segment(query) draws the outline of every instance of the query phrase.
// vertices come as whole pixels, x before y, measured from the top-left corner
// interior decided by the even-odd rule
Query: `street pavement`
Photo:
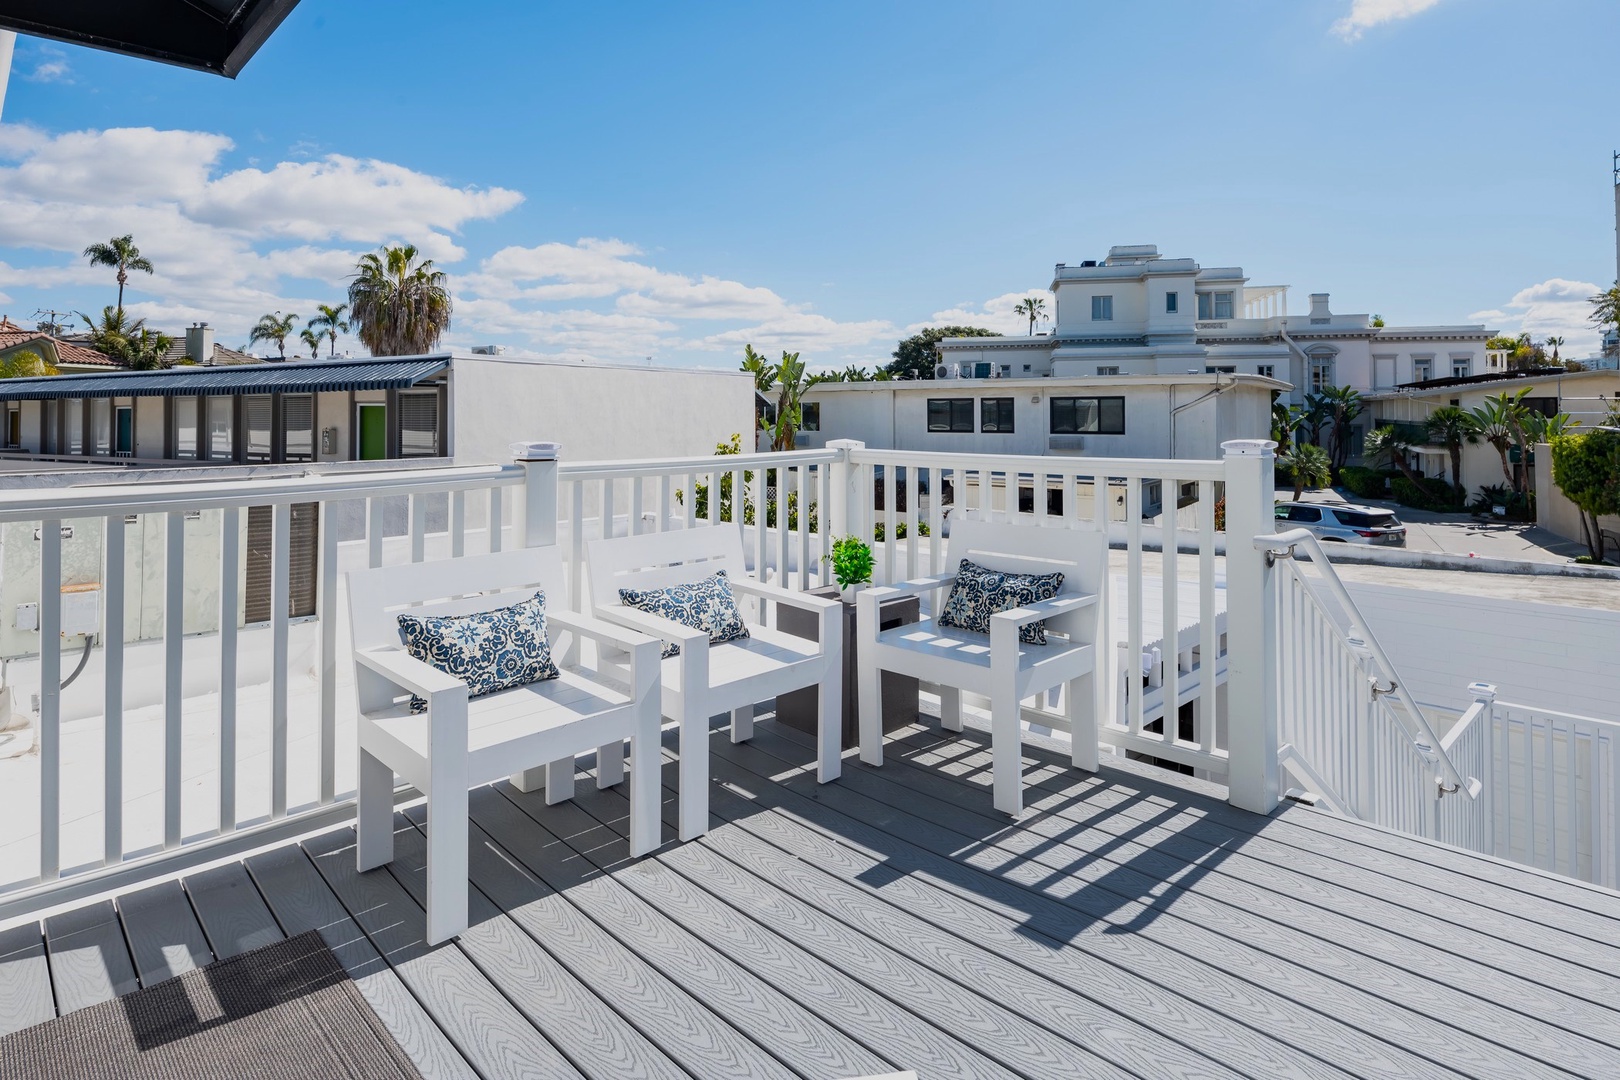
[[[1564,564],[1587,552],[1585,545],[1570,541],[1534,524],[1482,519],[1466,514],[1445,514],[1411,509],[1390,501],[1359,498],[1346,491],[1328,488],[1305,492],[1301,501],[1338,504],[1351,503],[1375,507],[1393,512],[1407,527],[1407,549],[1457,555]],[[1280,491],[1279,498],[1291,498],[1291,492]]]

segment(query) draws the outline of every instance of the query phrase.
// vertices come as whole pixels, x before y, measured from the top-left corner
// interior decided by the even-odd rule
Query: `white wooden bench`
[[[685,841],[701,835],[708,829],[708,737],[710,716],[729,712],[734,743],[751,738],[754,704],[800,688],[819,686],[817,746],[818,780],[823,783],[838,778],[841,763],[842,633],[840,603],[765,584],[748,578],[741,538],[734,524],[594,541],[586,546],[592,610],[598,617],[681,646],[679,654],[662,662],[662,714],[679,723],[680,836]],[[723,569],[746,621],[751,597],[758,601],[760,610],[749,624],[750,637],[712,645],[706,633],[622,604],[619,589],[650,590],[694,582]],[[766,602],[807,610],[819,616],[819,643],[765,625]]]
[[[544,547],[350,572],[348,584],[358,710],[358,869],[369,870],[393,859],[393,781],[396,772],[428,797],[427,941],[434,945],[465,931],[467,924],[468,789],[508,775],[524,791],[539,786],[542,766],[554,763],[546,797],[551,803],[571,795],[573,756],[607,746],[606,758],[621,763],[623,740],[631,740],[631,853],[639,857],[660,844],[659,641],[568,611],[564,567],[558,548]],[[510,606],[539,591],[545,592],[548,635],[561,676],[468,700],[466,684],[409,655],[401,643],[397,615],[458,615]],[[578,637],[589,638],[623,658],[616,678],[566,662]],[[412,694],[427,700],[426,712],[411,711]],[[598,779],[617,778],[614,769],[603,769]]]
[[[991,706],[994,806],[1014,817],[1022,812],[1021,725],[1024,718],[1071,734],[1073,764],[1093,772],[1098,766],[1099,681],[1095,678],[1107,557],[1107,537],[1101,532],[959,519],[952,522],[947,551],[948,574],[862,591],[857,597],[858,702],[861,761],[881,766],[883,751],[879,693],[881,671],[895,671],[939,686],[943,727],[960,731],[962,691],[988,696]],[[1024,574],[1064,573],[1061,591],[1055,598],[993,615],[989,635],[938,625],[935,619],[963,557],[992,570]],[[906,593],[934,595],[931,616],[917,623],[879,632],[878,608],[885,599]],[[1064,712],[1055,714],[1020,702],[1061,687]],[[1039,620],[1047,621],[1047,645],[1020,642],[1019,628]]]

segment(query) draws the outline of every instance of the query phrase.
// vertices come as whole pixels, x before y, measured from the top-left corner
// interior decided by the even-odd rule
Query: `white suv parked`
[[[1405,546],[1406,528],[1393,513],[1374,507],[1350,504],[1326,504],[1295,502],[1280,502],[1275,505],[1275,516],[1280,528],[1285,521],[1287,526],[1305,528],[1323,542],[1338,542],[1385,546]]]

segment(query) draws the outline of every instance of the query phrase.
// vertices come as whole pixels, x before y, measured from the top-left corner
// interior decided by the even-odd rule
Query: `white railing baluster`
[[[1199,609],[1200,693],[1198,741],[1201,751],[1208,753],[1214,749],[1217,724],[1217,670],[1220,663],[1216,641],[1218,628],[1215,607],[1215,545],[1214,482],[1202,479],[1198,487],[1199,557]]]
[[[944,512],[945,470],[936,467],[930,469],[929,476],[930,502],[928,517],[930,535],[929,540],[929,566],[927,572],[929,576],[936,576],[942,573],[945,559]]]
[[[782,466],[776,470],[777,481],[776,494],[777,564],[777,584],[785,588],[789,586],[790,578],[792,533],[790,527],[789,509],[791,504],[792,474],[788,468]]]
[[[287,809],[288,719],[288,638],[290,595],[291,504],[279,501],[272,508],[271,571],[271,632],[272,654],[270,676],[271,698],[271,814],[274,819],[284,817]]]
[[[1164,713],[1162,733],[1166,743],[1175,743],[1179,736],[1180,639],[1179,576],[1175,499],[1168,495],[1178,487],[1173,476],[1160,479],[1162,497],[1160,523],[1162,616],[1163,632],[1161,640]]]
[[[817,493],[816,481],[811,466],[806,465],[799,468],[799,498],[797,522],[798,555],[797,588],[802,591],[809,589],[810,525],[812,514],[824,512],[824,506],[818,509],[815,504]]]
[[[465,553],[466,525],[466,500],[464,491],[454,491],[449,495],[449,519],[448,523],[450,554],[450,558],[461,558]]]
[[[898,492],[898,486],[896,482],[896,468],[892,465],[886,465],[882,484],[883,502],[882,508],[884,533],[881,567],[882,579],[880,584],[892,584],[897,580],[895,572],[896,552],[899,543],[896,537],[896,507]]]
[[[663,474],[658,477],[657,516],[655,524],[655,531],[661,533],[666,531],[671,527],[673,519],[672,496],[672,477],[668,474]]]
[[[630,535],[639,535],[644,531],[643,512],[643,485],[640,477],[630,477],[629,482],[629,516],[628,531]]]
[[[1141,484],[1133,478],[1127,481],[1126,494],[1127,571],[1127,633],[1128,727],[1132,735],[1141,736],[1144,722],[1143,649],[1143,612],[1141,518]]]
[[[380,567],[383,563],[383,555],[384,525],[383,520],[384,500],[380,498],[366,498],[367,537],[367,565],[372,568]]]
[[[185,525],[185,512],[171,512],[166,515],[166,561],[164,595],[164,715],[165,768],[164,773],[164,848],[178,847],[182,839],[182,782],[181,759],[182,748],[183,686]]]
[[[104,618],[102,640],[104,663],[104,832],[103,865],[112,865],[121,861],[123,853],[123,729],[126,532],[125,516],[119,512],[105,517]]]
[[[55,881],[60,875],[61,769],[60,713],[61,653],[61,519],[46,519],[40,522],[40,710],[38,739],[40,766],[40,876],[43,881]]]
[[[614,534],[614,481],[610,478],[601,480],[599,493],[600,501],[599,519],[600,525],[599,535],[603,538],[611,538]]]
[[[1072,471],[1065,471],[1062,477],[1062,485],[1060,515],[1066,524],[1072,527],[1079,519],[1077,495],[1077,475]]]
[[[414,493],[408,496],[409,548],[410,562],[419,563],[425,560],[426,527],[427,511],[426,503],[427,495]]]
[[[493,486],[488,489],[487,530],[488,546],[487,550],[492,553],[502,551],[504,526],[503,513],[503,489],[497,486]]]
[[[910,579],[918,576],[918,567],[919,522],[918,503],[920,486],[917,467],[906,467],[906,509],[904,513],[904,520],[907,532],[905,565],[902,579]]]
[[[689,471],[686,475],[686,487],[684,493],[684,528],[692,528],[696,520],[696,507],[697,497],[696,493],[697,481],[697,474]]]
[[[585,549],[584,526],[584,482],[571,483],[569,573],[570,604],[573,610],[581,611],[585,610],[584,591],[584,553]]]
[[[240,563],[241,521],[239,507],[226,507],[221,514],[219,605],[220,664],[219,685],[220,707],[219,726],[219,832],[228,834],[236,829],[237,659],[238,627],[240,616]]]
[[[733,523],[744,551],[747,551],[747,504],[749,499],[754,497],[747,491],[748,475],[744,470],[735,470],[725,475],[730,477],[730,488],[732,495],[730,510]],[[764,510],[756,505],[755,513],[756,528],[762,530],[764,522]]]
[[[336,795],[336,731],[338,674],[337,649],[339,606],[337,601],[338,563],[338,539],[332,511],[335,504],[330,500],[319,502],[318,533],[318,573],[317,594],[319,625],[319,802],[323,805],[333,802]],[[451,536],[453,544],[458,534],[452,526]],[[424,496],[412,496],[413,500],[420,500]]]

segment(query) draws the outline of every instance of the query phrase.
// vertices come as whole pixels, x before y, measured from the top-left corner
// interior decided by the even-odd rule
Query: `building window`
[[[1012,398],[983,398],[980,403],[980,431],[988,433],[1012,433],[1014,429],[1014,402]]]
[[[1432,379],[1432,358],[1413,358],[1413,382],[1424,382]]]
[[[245,461],[249,463],[267,463],[272,461],[272,396],[262,395],[246,395],[242,398],[245,435]]]
[[[1257,365],[1257,374],[1262,377],[1271,378],[1275,378],[1275,366],[1268,364]]]
[[[1205,374],[1236,374],[1236,365],[1206,365],[1205,370]]]
[[[972,398],[948,398],[946,399],[929,399],[927,405],[927,425],[930,432],[974,432],[973,410],[974,402]]]
[[[173,434],[173,455],[176,459],[189,460],[199,457],[198,444],[198,414],[199,398],[174,398],[172,402]]]
[[[316,615],[318,595],[319,509],[318,503],[294,503],[290,508],[287,614],[294,619]],[[268,506],[255,506],[248,509],[247,555],[245,568],[244,620],[250,624],[270,621],[274,615],[271,589],[273,570],[273,509]]]
[[[1099,366],[1096,371],[1097,376],[1118,376],[1120,373],[1120,368],[1114,364],[1107,366]]]
[[[1179,298],[1178,293],[1174,291],[1166,292],[1165,301],[1165,313],[1177,313],[1179,309]]]
[[[1113,317],[1112,298],[1111,294],[1103,296],[1092,296],[1091,301],[1091,317],[1093,321],[1111,321]]]
[[[1052,397],[1050,401],[1050,433],[1055,434],[1125,434],[1125,397]]]
[[[1009,377],[1011,374],[1011,364],[1002,364],[999,368],[1002,377]]]
[[[812,403],[804,403],[801,407],[801,422],[798,430],[808,432],[820,432],[820,402]]]
[[[1234,293],[1230,291],[1220,291],[1216,292],[1197,292],[1198,319],[1230,319],[1233,315],[1233,303]]]
[[[234,458],[233,422],[234,398],[226,396],[206,398],[208,434],[207,452],[210,460],[229,461]]]
[[[91,399],[91,433],[94,447],[90,452],[100,455],[108,455],[111,451],[111,401],[105,398]]]
[[[1459,358],[1453,357],[1451,363],[1451,374],[1453,378],[1463,378],[1470,377],[1472,373],[1472,358]]]
[[[1319,393],[1336,385],[1334,381],[1334,364],[1333,355],[1326,353],[1310,354],[1309,387],[1311,392]]]
[[[424,457],[439,456],[439,396],[437,391],[400,393],[398,399],[401,457]]]
[[[68,399],[63,402],[63,427],[66,454],[84,454],[84,405],[82,399]]]
[[[305,462],[314,460],[314,396],[310,394],[287,394],[282,396],[283,462]]]
[[[19,448],[21,444],[21,404],[13,403],[7,407],[6,415],[5,432],[6,447]]]

